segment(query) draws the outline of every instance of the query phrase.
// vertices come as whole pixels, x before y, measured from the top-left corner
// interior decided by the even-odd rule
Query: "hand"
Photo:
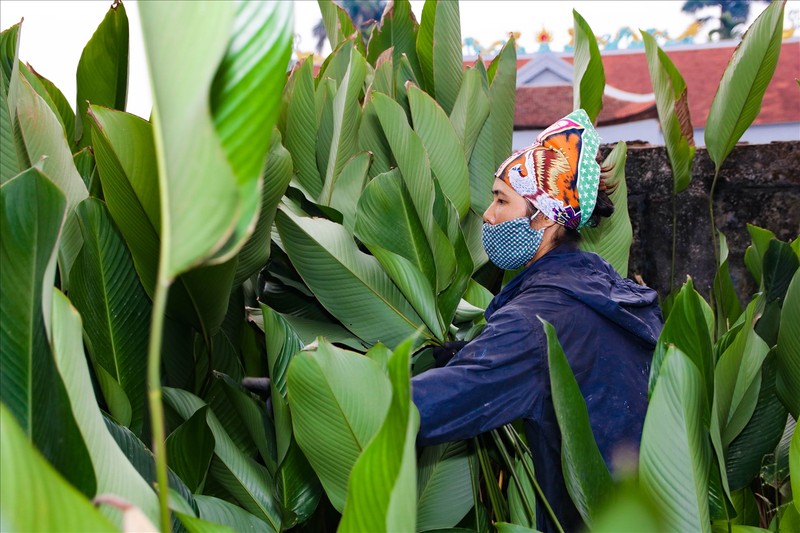
[[[432,354],[435,361],[435,367],[439,368],[445,366],[467,343],[467,341],[452,341],[450,342],[445,342],[442,346],[434,347]]]

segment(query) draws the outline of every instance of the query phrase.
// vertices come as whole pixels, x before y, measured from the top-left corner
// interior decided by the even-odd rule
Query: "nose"
[[[494,202],[493,201],[483,214],[483,222],[486,223],[494,225],[494,217],[492,213],[492,208],[494,204]]]

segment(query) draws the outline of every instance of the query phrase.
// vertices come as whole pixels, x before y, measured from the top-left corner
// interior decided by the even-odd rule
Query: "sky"
[[[615,36],[620,28],[628,27],[635,32],[639,29],[664,31],[672,37],[680,35],[695,19],[695,15],[680,12],[684,0],[595,1],[543,1],[461,0],[460,7],[462,38],[472,37],[485,47],[507,38],[508,32],[520,32],[519,44],[529,54],[539,49],[535,37],[544,28],[552,34],[553,42],[549,45],[553,51],[561,51],[570,39],[567,30],[573,26],[573,7],[585,18],[596,35]],[[0,5],[0,27],[4,30],[24,18],[21,34],[20,58],[57,85],[71,104],[75,105],[75,74],[82,50],[111,5],[111,0],[57,1],[1,0]],[[136,0],[123,2],[129,19],[130,32],[128,111],[145,118],[149,117],[151,104],[147,71]],[[315,0],[295,0],[295,49],[311,52],[316,44],[311,29],[320,19],[319,6]],[[785,27],[800,25],[800,0],[789,0],[785,12]],[[751,8],[750,23],[769,4],[755,0]],[[411,0],[412,10],[420,21],[424,1]],[[705,42],[713,23],[709,23],[698,35],[695,42]],[[707,8],[696,15],[718,15],[720,8]],[[331,49],[326,45],[323,55]]]

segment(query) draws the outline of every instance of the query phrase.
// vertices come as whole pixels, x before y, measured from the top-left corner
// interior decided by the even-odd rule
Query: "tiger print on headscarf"
[[[595,158],[599,143],[599,136],[583,110],[579,109],[555,123],[541,133],[533,145],[511,155],[499,168],[495,176],[505,182],[551,220],[573,229],[584,227],[594,209],[599,181],[600,167]]]

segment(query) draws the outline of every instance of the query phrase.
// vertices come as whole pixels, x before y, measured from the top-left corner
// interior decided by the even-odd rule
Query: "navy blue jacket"
[[[586,403],[594,436],[605,462],[610,468],[613,451],[625,447],[637,451],[647,404],[647,385],[652,354],[663,323],[655,291],[620,277],[599,255],[580,251],[574,244],[564,244],[550,251],[516,276],[492,301],[485,313],[487,323],[481,334],[457,353],[446,366],[429,370],[412,379],[413,399],[420,412],[419,444],[424,445],[469,438],[522,418],[533,457],[537,478],[561,523],[569,530],[580,527],[581,522],[565,488],[561,468],[561,438],[551,399],[546,336],[537,315],[553,324]],[[537,505],[537,528],[546,532],[553,527],[543,508]]]

